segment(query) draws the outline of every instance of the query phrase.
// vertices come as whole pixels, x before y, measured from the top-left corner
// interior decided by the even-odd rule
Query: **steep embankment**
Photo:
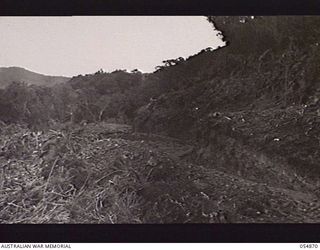
[[[181,65],[177,65],[172,68],[164,69],[158,75],[176,71],[180,66],[181,70],[205,57],[208,67],[193,66],[199,70],[188,83],[184,80],[180,80],[180,87],[171,90],[161,95],[145,109],[140,109],[136,120],[142,131],[150,129],[156,133],[161,133],[180,138],[196,144],[198,148],[197,155],[197,160],[222,171],[247,179],[297,191],[307,190],[318,194],[320,171],[319,163],[320,157],[319,145],[320,121],[320,89],[319,82],[314,82],[318,75],[310,69],[316,67],[317,54],[313,54],[312,50],[305,52],[297,50],[285,49],[277,54],[270,49],[259,55],[251,55],[247,57],[240,54],[233,54],[227,47],[217,51],[204,53]]]
[[[303,106],[292,106],[285,109],[272,108],[263,110],[247,110],[236,112],[229,112],[219,113],[219,117],[211,117],[206,124],[209,136],[201,143],[202,148],[198,153],[198,157],[210,162],[215,162],[218,168],[225,167],[226,170],[247,178],[297,190],[309,189],[317,193],[319,188],[319,180],[320,171],[318,163],[319,161],[319,128],[320,118],[313,112],[309,111]]]

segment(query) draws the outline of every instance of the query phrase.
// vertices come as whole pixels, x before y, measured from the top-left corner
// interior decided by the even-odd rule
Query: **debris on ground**
[[[222,223],[231,222],[235,223],[252,222],[320,222],[320,214],[318,198],[314,194],[272,186],[250,180],[210,167],[198,164],[185,156],[194,152],[193,147],[175,139],[152,135],[148,143],[145,139],[147,135],[133,133],[130,126],[102,123],[89,125],[71,130],[51,130],[43,132],[35,132],[17,125],[11,125],[1,129],[1,153],[0,160],[1,168],[0,223],[172,223]],[[249,117],[243,118],[250,121]]]

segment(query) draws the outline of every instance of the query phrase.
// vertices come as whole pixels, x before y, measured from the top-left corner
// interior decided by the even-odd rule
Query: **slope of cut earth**
[[[320,154],[319,148],[320,116],[316,113],[303,106],[291,106],[284,109],[277,107],[273,107],[261,110],[255,110],[249,109],[240,111],[228,112],[216,112],[214,117],[209,115],[206,121],[202,125],[203,134],[200,138],[204,138],[200,143],[198,152],[198,158],[203,160],[207,164],[214,164],[216,168],[236,174],[244,178],[266,183],[270,185],[299,190],[310,190],[315,192],[319,192],[319,175],[320,171],[319,164]]]
[[[1,130],[1,167],[0,219],[1,223],[197,223],[252,222],[320,222],[319,202],[317,197],[311,192],[304,190],[299,191],[244,178],[210,165],[201,165],[191,160],[195,147],[174,139],[156,135],[135,134],[131,132],[131,128],[126,125],[100,123],[70,128],[63,127],[45,132],[32,132],[25,128],[11,125]]]

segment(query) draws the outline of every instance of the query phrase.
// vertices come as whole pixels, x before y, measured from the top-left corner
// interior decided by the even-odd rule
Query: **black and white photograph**
[[[0,56],[0,224],[166,224],[303,223],[320,223],[320,16],[277,16],[28,16],[22,17],[4,16],[0,18]]]

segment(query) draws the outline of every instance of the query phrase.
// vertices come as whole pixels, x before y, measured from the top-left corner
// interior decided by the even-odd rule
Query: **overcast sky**
[[[95,72],[101,68],[108,72],[118,69],[126,69],[131,70],[137,68],[145,72],[153,72],[156,65],[160,65],[163,60],[190,56],[207,47],[215,47],[222,44],[217,36],[210,23],[206,21],[206,17],[194,16],[170,16],[108,16],[106,17],[0,17],[0,67],[17,66],[48,75],[58,75],[71,76]]]

